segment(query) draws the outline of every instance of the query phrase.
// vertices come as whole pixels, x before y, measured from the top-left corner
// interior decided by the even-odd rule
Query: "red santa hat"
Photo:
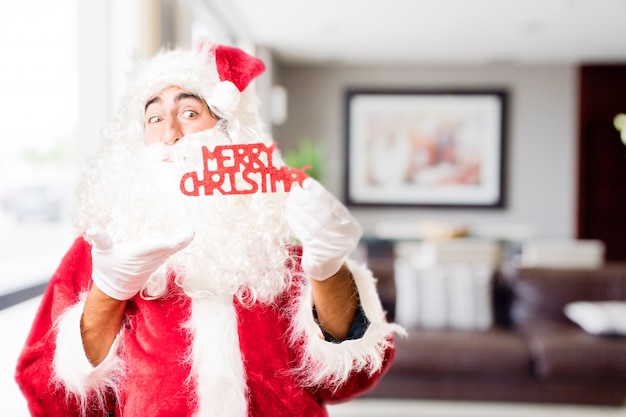
[[[265,66],[262,61],[246,53],[238,48],[222,45],[216,45],[213,47],[216,66],[220,81],[214,88],[212,100],[215,106],[227,111],[231,111],[235,109],[239,103],[240,99],[240,94],[250,83],[255,78],[265,71]]]
[[[235,109],[240,99],[240,92],[244,90],[254,78],[261,74],[265,69],[264,63],[260,60],[247,54],[240,49],[223,45],[218,45],[214,46],[215,61],[220,81],[216,86],[214,91],[213,98],[217,107],[222,107],[225,109]]]
[[[202,98],[218,113],[226,118],[238,109],[241,99],[241,95],[255,78],[264,72],[265,66],[262,61],[238,48],[230,46],[203,42],[198,44],[196,48],[167,50],[162,51],[154,57],[138,65],[131,80],[131,95],[135,106],[134,110],[143,112],[145,104],[149,98],[168,86],[176,85],[196,94]]]

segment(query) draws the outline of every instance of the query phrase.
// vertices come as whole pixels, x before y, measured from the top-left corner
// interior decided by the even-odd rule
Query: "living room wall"
[[[352,207],[352,213],[361,221],[366,233],[371,235],[381,223],[392,221],[411,224],[423,221],[432,221],[467,226],[471,232],[515,238],[537,237],[556,238],[572,238],[576,235],[577,127],[577,72],[575,66],[531,66],[495,65],[489,66],[450,67],[364,68],[332,66],[280,66],[276,80],[288,90],[288,116],[285,123],[272,129],[282,151],[295,148],[300,140],[307,138],[320,143],[325,152],[323,182],[332,193],[343,199],[344,190],[344,116],[344,93],[347,88],[371,88],[406,89],[438,88],[461,89],[502,88],[509,92],[507,123],[505,167],[505,206],[500,209],[421,208],[372,208]]]

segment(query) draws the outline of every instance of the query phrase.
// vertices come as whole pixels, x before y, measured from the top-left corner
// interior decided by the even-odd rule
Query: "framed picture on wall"
[[[467,91],[370,91],[350,90],[346,92],[346,182],[345,187],[346,201],[349,205],[378,206],[484,207],[499,208],[504,206],[504,157],[506,106],[507,94],[504,90]]]

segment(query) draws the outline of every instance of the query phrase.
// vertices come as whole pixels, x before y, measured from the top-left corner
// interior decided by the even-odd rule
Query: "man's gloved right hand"
[[[95,285],[108,296],[118,300],[128,300],[140,291],[152,273],[156,271],[166,260],[171,255],[186,247],[194,237],[194,233],[179,234],[170,238],[164,238],[138,242],[120,244],[114,245],[109,235],[104,230],[90,229],[85,232],[85,238],[92,246],[92,278]]]

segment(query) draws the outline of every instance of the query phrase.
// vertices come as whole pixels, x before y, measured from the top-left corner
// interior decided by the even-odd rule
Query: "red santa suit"
[[[140,297],[133,298],[127,309],[125,324],[108,358],[95,369],[90,365],[82,348],[79,322],[85,293],[91,284],[90,246],[80,237],[68,252],[51,280],[18,363],[17,380],[26,397],[32,416],[79,416],[83,410],[90,416],[100,416],[113,409],[119,416],[327,416],[324,404],[350,399],[370,389],[384,373],[394,355],[391,334],[395,326],[386,322],[375,288],[375,281],[367,269],[352,262],[350,266],[357,284],[363,309],[371,323],[362,338],[337,344],[325,341],[312,315],[308,289],[304,281],[296,281],[271,305],[256,304],[246,308],[235,300],[191,299],[179,290],[159,300],[145,300]],[[211,373],[235,375],[230,386],[211,385]],[[197,370],[189,359],[189,349],[197,350]],[[215,346],[223,346],[221,354],[215,351]],[[237,406],[246,407],[240,415]]]
[[[143,111],[148,98],[168,85],[177,85],[200,96],[228,123],[225,138],[231,143],[272,142],[258,129],[259,122],[246,95],[248,82],[262,71],[262,64],[237,50],[212,46],[195,52],[165,52],[140,68],[117,123],[107,132],[117,156],[94,164],[91,171],[97,189],[81,199],[81,205],[92,209],[84,211],[77,228],[81,232],[92,226],[108,229],[115,243],[146,239],[176,231],[186,213],[198,221],[199,232],[188,249],[160,271],[161,285],[156,297],[137,295],[128,301],[122,326],[106,358],[95,368],[88,360],[83,348],[80,325],[87,293],[92,285],[92,246],[82,237],[77,238],[51,279],[17,365],[16,378],[33,416],[198,416],[231,417],[326,416],[325,404],[347,400],[366,392],[382,376],[393,358],[393,332],[403,332],[399,326],[386,321],[371,272],[364,266],[347,259],[357,290],[362,311],[369,324],[360,338],[334,343],[327,341],[314,318],[310,285],[301,268],[302,249],[287,250],[280,239],[260,226],[268,222],[285,231],[279,202],[259,196],[228,199],[226,208],[205,209],[217,196],[205,201],[194,197],[160,195],[160,188],[169,188],[168,178],[155,180],[143,171],[134,148],[142,148]],[[170,204],[172,211],[162,217],[150,217],[151,208]],[[182,149],[184,163],[189,162],[184,143],[171,148]],[[106,171],[127,173],[127,177],[103,176]],[[219,284],[203,287],[204,280],[216,279]],[[245,224],[246,213],[255,213],[256,217]],[[284,249],[291,256],[273,256]],[[116,194],[123,188],[129,189],[123,197]],[[188,259],[197,269],[184,267]],[[258,275],[247,281],[244,274]],[[145,212],[134,208],[148,206]],[[280,272],[264,274],[267,269]],[[191,137],[184,142],[193,145]]]

